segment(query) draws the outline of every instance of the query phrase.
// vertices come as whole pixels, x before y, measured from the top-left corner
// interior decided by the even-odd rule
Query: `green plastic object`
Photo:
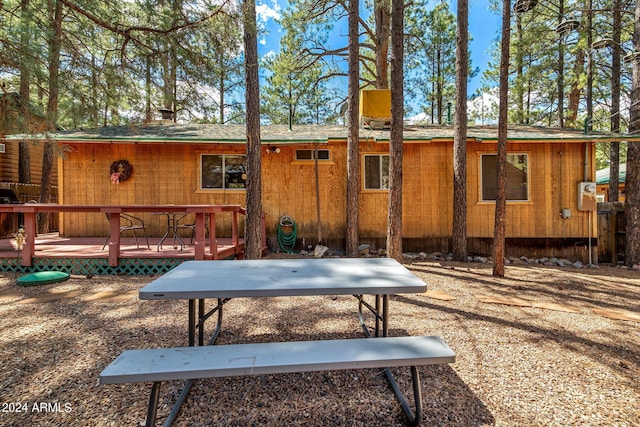
[[[28,274],[17,279],[17,284],[21,286],[32,286],[56,283],[64,281],[69,279],[70,275],[71,274],[63,272],[57,271],[42,271]]]

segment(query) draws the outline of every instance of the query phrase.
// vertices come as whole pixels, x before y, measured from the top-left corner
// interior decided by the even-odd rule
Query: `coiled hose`
[[[287,216],[282,216],[278,224],[277,235],[280,250],[287,253],[292,253],[295,246],[297,235],[297,227],[295,221],[291,217]]]

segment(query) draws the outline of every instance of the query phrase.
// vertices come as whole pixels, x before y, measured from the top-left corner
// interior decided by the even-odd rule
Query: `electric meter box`
[[[596,184],[593,182],[578,182],[578,198],[577,202],[578,204],[578,211],[596,211],[597,209],[596,188]]]

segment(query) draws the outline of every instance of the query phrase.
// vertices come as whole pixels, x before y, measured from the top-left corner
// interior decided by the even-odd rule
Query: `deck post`
[[[194,244],[195,256],[194,254],[196,260],[205,260],[205,248],[206,244],[205,229],[205,212],[195,212],[195,240]]]
[[[215,213],[216,212],[211,212],[209,220],[210,221],[209,226],[209,233],[210,249],[213,260],[218,259],[218,255],[216,237]]]
[[[35,238],[37,234],[36,225],[36,220],[37,214],[35,208],[26,205],[22,205],[27,207],[23,210],[24,216],[24,228],[26,236],[23,246],[21,261],[21,265],[29,267],[33,265],[33,257],[35,253]]]
[[[109,212],[110,234],[110,238],[108,246],[109,248],[109,266],[118,266],[119,262],[120,244],[120,212],[118,211],[116,212]]]
[[[238,234],[237,219],[238,212],[234,207],[234,209],[232,213],[232,244],[236,249],[238,248],[239,240]]]

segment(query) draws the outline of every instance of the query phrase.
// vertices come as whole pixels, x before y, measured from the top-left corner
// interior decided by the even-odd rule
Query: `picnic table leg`
[[[180,394],[177,400],[163,425],[165,427],[170,427],[173,423],[179,414],[182,404],[188,395],[192,386],[194,382],[194,379],[190,379],[185,382],[185,385]]]
[[[423,409],[421,389],[420,379],[418,370],[416,366],[411,366],[411,371],[413,386],[415,412],[412,411],[410,406],[399,387],[389,368],[385,368],[385,373],[389,382],[401,405],[406,417],[407,425],[414,427],[419,426],[421,422],[423,413]]]
[[[383,295],[382,300],[382,307],[383,305],[382,314],[382,332],[384,337],[388,337],[388,320],[389,314],[388,316],[389,306],[389,295]]]
[[[363,295],[355,295],[359,302],[359,310],[358,315],[361,326],[366,336],[373,339],[380,336],[380,325],[382,325],[382,336],[388,337],[389,295],[376,295],[374,306],[366,302]],[[419,373],[416,366],[412,366],[411,371],[413,386],[415,412],[412,411],[408,402],[389,368],[385,368],[385,374],[396,396],[402,407],[406,417],[407,425],[415,427],[421,423],[423,411],[421,388]],[[364,306],[375,316],[375,328],[373,334],[365,323],[363,311]]]
[[[196,313],[195,304],[196,304],[194,299],[189,299],[188,306],[188,336],[189,346],[195,346],[195,331],[196,319],[195,321],[196,316],[195,311]]]
[[[157,414],[157,410],[158,404],[161,385],[161,382],[154,382],[152,386],[150,396],[147,415],[146,424],[147,427],[151,427],[155,426],[155,422]]]
[[[198,303],[198,345],[203,347],[204,343],[204,324],[206,319],[205,316],[205,299],[199,299]]]

